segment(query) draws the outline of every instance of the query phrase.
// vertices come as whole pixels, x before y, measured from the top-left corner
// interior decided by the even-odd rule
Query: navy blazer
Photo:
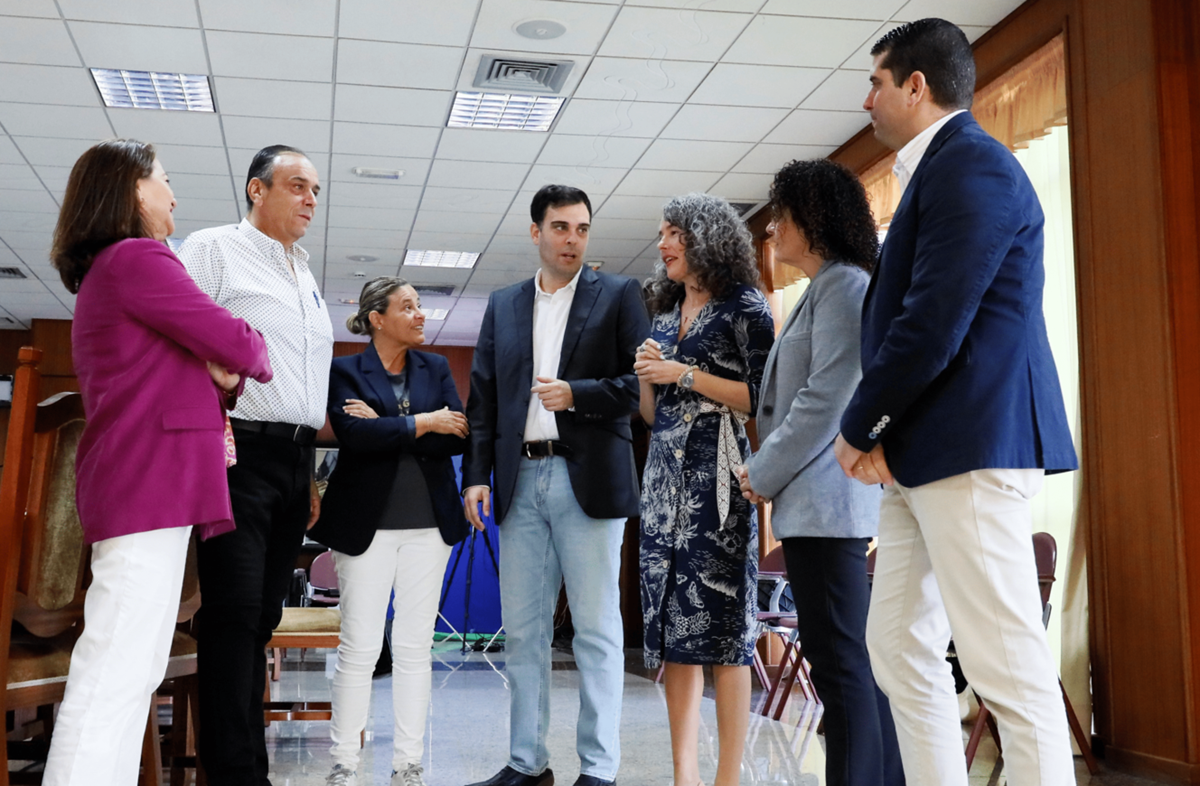
[[[909,487],[984,468],[1042,468],[1049,472],[1076,469],[1077,462],[1043,316],[1043,214],[1031,183],[1011,152],[985,132],[966,111],[947,122],[935,135],[895,211],[864,305],[861,339],[863,377],[841,421],[841,433],[852,446],[867,452],[882,441],[888,465],[897,481]]]
[[[327,411],[339,445],[338,459],[322,501],[320,517],[308,536],[335,550],[353,556],[363,554],[372,542],[390,495],[400,457],[407,452],[417,459],[429,491],[432,507],[443,541],[452,545],[464,539],[469,526],[464,515],[451,456],[462,454],[467,441],[460,437],[429,432],[417,439],[406,417],[401,417],[394,391],[372,342],[362,353],[332,360]],[[446,359],[442,356],[410,349],[407,356],[410,414],[435,411],[445,407],[461,412],[462,406]],[[343,410],[346,398],[360,399],[381,415],[376,419],[350,417]]]
[[[649,334],[650,327],[639,284],[629,277],[601,274],[585,267],[581,272],[567,320],[557,377],[570,382],[574,401],[573,411],[555,412],[560,438],[574,453],[566,460],[574,494],[585,513],[592,518],[619,518],[639,515],[639,489],[633,454],[630,416],[639,406],[639,386],[633,367],[635,350]],[[492,487],[496,523],[503,522],[514,493],[534,375],[533,352],[533,278],[493,293],[486,309],[472,365],[471,387],[467,410],[471,431],[463,465],[463,487],[482,485]]]

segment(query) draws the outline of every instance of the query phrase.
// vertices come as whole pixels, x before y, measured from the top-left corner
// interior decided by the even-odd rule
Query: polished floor
[[[460,786],[488,778],[506,762],[508,698],[503,653],[461,653],[458,644],[442,643],[435,647],[432,703],[426,742],[425,777],[428,786]],[[822,786],[824,765],[823,739],[816,731],[820,709],[795,699],[780,723],[755,715],[751,722],[741,783]],[[621,727],[622,763],[618,779],[622,786],[671,786],[672,776],[666,707],[662,689],[640,665],[640,651],[628,652]],[[267,730],[272,759],[271,779],[274,786],[320,786],[330,768],[327,722],[277,722]],[[556,652],[552,680],[551,727],[548,743],[557,785],[569,786],[578,775],[578,760],[574,751],[574,718],[578,710],[578,676],[569,653]],[[391,774],[391,677],[385,676],[374,679],[371,722],[358,773],[358,786],[387,786]],[[309,651],[301,663],[295,651],[289,653],[281,680],[271,687],[277,699],[327,699],[336,654],[330,651]],[[712,783],[717,753],[714,703],[708,690],[702,707],[701,772],[704,783]],[[970,786],[997,786],[1007,783],[993,743],[984,741],[971,772]],[[1077,783],[1081,786],[1149,786],[1156,782],[1110,772],[1092,777],[1077,758]]]

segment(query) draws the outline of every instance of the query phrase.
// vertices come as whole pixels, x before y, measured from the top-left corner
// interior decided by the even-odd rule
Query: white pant
[[[93,578],[85,596],[83,632],[73,650],[64,699],[58,714],[43,781],[48,786],[132,786],[137,781],[143,737],[147,724],[151,696],[163,679],[172,644],[191,526],[132,534],[104,540],[93,545],[91,566]]]
[[[431,646],[440,592],[451,547],[445,544],[437,528],[377,531],[369,548],[360,557],[334,552],[340,590],[341,628],[337,664],[332,686],[331,754],[333,762],[357,770],[361,734],[367,723],[372,674],[380,653],[390,592],[395,589],[394,616],[392,631],[394,743],[393,769],[400,770],[408,763],[421,763],[424,735],[431,690]]]
[[[951,672],[945,656],[951,634],[966,679],[985,700],[996,719],[1002,737],[1008,782],[1025,786],[1063,786],[1076,783],[1065,710],[1042,621],[1042,606],[1033,551],[1029,500],[1042,488],[1042,470],[979,470],[909,489],[897,484],[885,490],[881,508],[878,555],[866,635],[875,679],[891,701],[907,782],[924,786],[967,786],[963,736]]]

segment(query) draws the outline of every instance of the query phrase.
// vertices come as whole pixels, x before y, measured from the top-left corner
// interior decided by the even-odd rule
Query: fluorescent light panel
[[[448,127],[501,129],[535,131],[548,131],[565,102],[564,97],[472,92],[457,92],[447,125]]]
[[[411,250],[406,250],[404,265],[449,268],[472,268],[480,255],[479,253],[426,250]]]
[[[209,112],[214,112],[213,98],[207,77],[203,75],[196,75],[94,68],[90,70],[107,107]]]
[[[422,308],[421,310],[427,320],[445,320],[448,314],[449,309],[445,308]]]

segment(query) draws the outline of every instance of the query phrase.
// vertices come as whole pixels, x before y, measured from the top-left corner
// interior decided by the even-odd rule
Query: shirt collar
[[[920,163],[925,153],[939,130],[953,118],[967,110],[963,109],[955,111],[939,119],[918,134],[897,152],[893,172],[898,179],[903,193]]]
[[[552,297],[554,293],[549,293],[544,290],[541,285],[541,277],[542,271],[540,268],[536,274],[534,282],[535,288],[535,294],[540,297]],[[570,282],[558,291],[568,291],[572,293],[576,290],[577,284],[585,266],[582,265]]]
[[[243,218],[238,227],[239,231],[249,239],[254,246],[268,258],[276,258],[281,254],[285,256],[290,252],[280,242],[264,234],[251,223],[247,218]],[[293,260],[306,263],[310,256],[299,244],[292,244],[290,251]]]

